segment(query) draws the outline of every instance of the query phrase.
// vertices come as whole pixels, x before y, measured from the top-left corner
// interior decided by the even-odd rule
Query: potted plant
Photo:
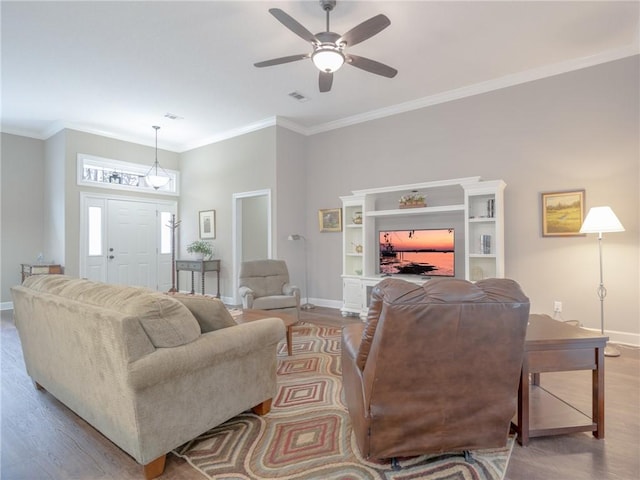
[[[202,240],[197,240],[190,243],[187,247],[187,252],[189,253],[196,254],[200,258],[204,260],[210,259],[213,255],[213,246],[209,242]]]

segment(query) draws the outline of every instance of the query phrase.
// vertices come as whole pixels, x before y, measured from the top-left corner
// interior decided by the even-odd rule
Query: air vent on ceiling
[[[185,118],[183,117],[181,117],[175,114],[169,113],[167,113],[163,116],[166,118],[173,120],[181,120]]]
[[[294,99],[300,102],[305,102],[309,100],[309,98],[298,92],[295,91],[288,94],[288,95]]]

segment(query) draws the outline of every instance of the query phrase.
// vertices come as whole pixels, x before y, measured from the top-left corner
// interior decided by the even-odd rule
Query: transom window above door
[[[84,154],[77,154],[77,184],[96,187],[121,190],[140,191],[178,196],[179,192],[179,171],[163,169],[170,176],[170,181],[165,185],[156,189],[148,181],[146,177],[152,164],[139,164],[110,159]]]

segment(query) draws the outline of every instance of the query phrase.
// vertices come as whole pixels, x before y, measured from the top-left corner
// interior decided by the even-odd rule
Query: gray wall
[[[41,251],[48,262],[53,258],[57,261],[52,252],[45,249],[44,239],[44,145],[43,141],[3,133],[1,137],[0,175],[1,187],[0,191],[1,217],[0,240],[0,269],[1,281],[0,303],[11,302],[10,287],[20,283],[20,263],[35,262]]]
[[[268,210],[269,206],[268,199],[266,195],[244,198],[241,204],[242,212],[242,258],[245,260],[254,260],[267,259],[269,254],[268,247]]]
[[[276,168],[276,179],[277,183],[275,197],[276,213],[275,252],[274,256],[287,262],[291,282],[304,290],[305,276],[305,245],[300,242],[287,241],[290,234],[299,234],[308,237],[305,222],[307,210],[306,173],[306,150],[307,138],[284,128],[278,127],[276,131],[276,149],[277,153]]]
[[[554,299],[563,301],[563,319],[579,319],[588,327],[599,328],[597,237],[542,238],[540,222],[540,192],[586,189],[586,206],[611,205],[626,228],[625,233],[605,234],[605,278],[608,291],[606,329],[639,333],[639,244],[638,237],[639,205],[639,64],[637,56],[591,68],[316,135],[309,138],[307,183],[308,195],[307,226],[312,242],[310,288],[314,297],[341,299],[340,263],[341,239],[339,234],[321,233],[314,227],[316,209],[340,206],[338,197],[357,189],[478,175],[485,179],[503,179],[506,183],[506,275],[519,281],[532,301],[532,311],[551,313]]]
[[[198,237],[198,211],[216,209],[216,239],[212,240],[215,258],[221,259],[221,295],[226,298],[233,297],[233,291],[232,198],[233,194],[261,190],[272,189],[272,195],[276,187],[275,148],[275,126],[206,146],[183,153],[180,158],[181,184],[181,198],[178,218],[182,221],[179,231],[180,255],[184,258],[190,258],[186,252],[186,246]],[[181,272],[180,285],[190,285],[190,279],[187,272]],[[207,293],[215,294],[215,283],[210,281],[205,284]]]

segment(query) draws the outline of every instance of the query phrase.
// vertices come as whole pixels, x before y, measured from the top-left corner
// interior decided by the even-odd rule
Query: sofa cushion
[[[168,295],[185,305],[197,320],[200,326],[201,332],[205,333],[236,325],[235,321],[221,300],[214,298],[201,295],[195,295],[179,293],[169,293]]]
[[[297,308],[297,299],[295,296],[275,295],[270,296],[255,298],[253,304],[252,308],[256,309],[269,310],[274,309],[293,308]]]
[[[29,276],[23,284],[25,287],[95,306],[109,309],[137,318],[153,345],[157,348],[174,347],[189,343],[200,337],[201,331],[198,322],[188,309],[180,302],[166,295],[145,288],[106,284],[70,277],[65,275]]]

